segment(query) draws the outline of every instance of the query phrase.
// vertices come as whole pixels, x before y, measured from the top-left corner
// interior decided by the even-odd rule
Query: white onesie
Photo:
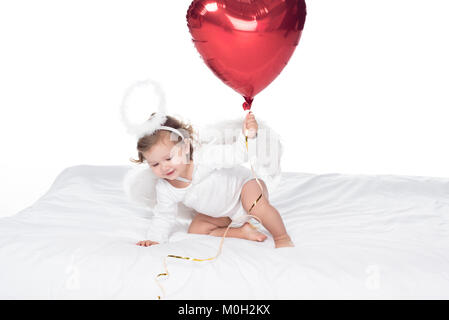
[[[154,215],[151,220],[149,229],[147,233],[147,239],[161,243],[166,243],[175,223],[179,201],[200,213],[214,217],[230,217],[233,221],[246,213],[240,201],[240,196],[243,185],[253,178],[251,170],[241,165],[249,160],[245,142],[245,137],[241,131],[236,140],[233,144],[206,145],[197,149],[193,152],[193,171],[191,184],[184,188],[176,188],[163,178],[158,179],[155,186],[157,202],[153,210]],[[248,139],[249,149],[252,149],[251,145],[255,143],[255,139]]]

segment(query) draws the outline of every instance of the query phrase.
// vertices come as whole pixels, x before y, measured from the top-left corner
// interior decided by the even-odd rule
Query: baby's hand
[[[253,113],[251,112],[249,112],[246,117],[244,121],[243,128],[243,133],[249,137],[247,138],[253,138],[256,136],[258,129],[258,125]]]
[[[147,247],[155,244],[159,244],[159,243],[154,241],[148,240],[143,240],[145,241],[140,241],[135,244],[137,245]]]

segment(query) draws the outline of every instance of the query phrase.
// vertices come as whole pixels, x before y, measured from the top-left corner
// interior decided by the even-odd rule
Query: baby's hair
[[[146,161],[143,153],[149,150],[153,146],[157,144],[165,139],[170,139],[171,131],[163,130],[157,130],[151,135],[146,135],[139,139],[137,143],[138,159],[130,159],[131,162],[138,163],[140,164]],[[193,161],[193,142],[196,141],[194,135],[196,134],[193,128],[190,124],[184,122],[172,116],[166,115],[167,120],[161,125],[177,129],[184,135],[184,140],[190,139],[189,159]],[[182,138],[174,133],[172,136],[176,135],[177,141],[171,140],[176,144],[182,141]],[[150,120],[155,114],[156,113],[151,113]]]

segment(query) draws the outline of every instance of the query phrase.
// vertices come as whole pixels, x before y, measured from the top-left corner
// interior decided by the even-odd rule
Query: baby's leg
[[[209,234],[213,230],[219,227],[224,227],[228,226],[231,221],[230,217],[225,217],[215,218],[201,213],[197,213],[193,219],[188,229],[188,233],[205,234]]]
[[[222,237],[226,231],[227,227],[232,221],[229,217],[221,217],[217,218],[209,216],[199,213],[197,213],[189,227],[188,233],[204,234],[208,234],[214,236]],[[263,241],[267,238],[265,235],[252,228],[249,224],[245,224],[238,228],[229,228],[226,234],[226,237],[231,237],[244,239],[258,241]]]
[[[254,206],[253,205],[261,193],[260,187],[256,180],[252,179],[243,185],[241,196],[242,205],[247,212],[251,209],[250,215],[253,215],[260,219],[264,227],[270,232],[274,239],[276,248],[290,246],[294,246],[287,232],[282,219],[278,211],[269,203],[268,196],[268,191],[265,184],[262,180],[258,179],[262,186],[264,191],[262,196]]]

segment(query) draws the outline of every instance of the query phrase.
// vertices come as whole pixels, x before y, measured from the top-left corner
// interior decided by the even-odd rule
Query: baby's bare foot
[[[288,235],[283,235],[285,236],[281,236],[274,239],[275,244],[275,248],[288,247],[293,247],[295,246]]]
[[[255,241],[263,242],[267,237],[266,235],[258,231],[257,229],[247,222],[241,227],[242,234],[244,239]]]

